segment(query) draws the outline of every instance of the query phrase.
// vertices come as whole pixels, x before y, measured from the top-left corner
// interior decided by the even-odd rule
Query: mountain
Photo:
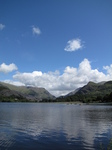
[[[79,88],[65,96],[66,97],[60,98],[55,99],[58,101],[74,101],[89,102],[109,102],[111,101],[112,103],[112,81],[105,82],[95,83],[90,81],[88,84],[80,88]]]
[[[63,101],[61,102],[67,101],[71,102],[74,101],[78,101],[86,103],[91,102],[112,102],[112,81],[96,83],[90,81],[88,84],[80,88],[79,88],[72,92],[67,95],[59,97],[55,99],[55,97],[49,93],[46,89],[42,88],[33,87],[29,86],[16,86],[2,82],[0,82],[0,101],[17,101],[21,102],[27,101],[32,102],[36,101],[49,102],[54,102]]]
[[[86,85],[81,88],[80,89],[77,93],[76,91],[76,94],[87,95],[89,94],[94,95],[105,95],[110,93],[111,91],[112,93],[112,81],[107,81],[109,82],[98,83],[90,82]]]
[[[77,93],[81,88],[77,88],[76,90],[71,92],[66,95],[65,96],[65,97],[70,96],[71,96]]]
[[[7,99],[12,99],[20,101],[40,101],[44,99],[54,99],[55,97],[49,93],[46,89],[42,88],[33,87],[27,86],[17,86],[10,84],[2,82],[0,82],[0,99],[4,99],[9,100]]]

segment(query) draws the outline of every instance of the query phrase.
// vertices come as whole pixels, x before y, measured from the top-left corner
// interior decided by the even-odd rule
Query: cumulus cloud
[[[77,38],[78,39],[73,39],[68,41],[67,44],[67,45],[64,50],[66,51],[70,51],[70,52],[78,50],[82,48],[83,46],[81,40]]]
[[[12,84],[16,86],[25,86],[25,84],[18,81],[5,80],[4,81],[5,83]]]
[[[12,64],[7,65],[4,63],[3,62],[0,66],[0,72],[7,73],[11,72],[18,69],[16,65],[12,63]]]
[[[1,24],[0,25],[0,30],[3,30],[5,27],[5,25]]]
[[[107,70],[108,75],[111,75],[112,77],[112,64],[110,66],[106,66],[102,67],[106,70]]]
[[[62,74],[61,75],[59,71],[43,73],[40,71],[34,71],[30,73],[17,73],[13,76],[14,80],[26,85],[29,85],[39,87],[43,87],[47,89],[50,93],[56,96],[64,95],[78,88],[83,86],[89,82],[89,81],[98,82],[112,80],[112,65],[104,67],[107,71],[107,74],[105,74],[97,69],[92,69],[91,64],[91,62],[87,59],[86,58],[79,64],[78,68],[67,66],[64,70]]]
[[[41,31],[38,27],[32,26],[32,31],[34,35],[40,35],[41,33]]]

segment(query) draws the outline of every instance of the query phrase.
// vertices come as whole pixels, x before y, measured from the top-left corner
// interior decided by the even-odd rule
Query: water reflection
[[[29,103],[31,104],[19,103],[0,103],[0,146],[1,149],[29,149],[50,150],[50,149],[54,150],[65,149],[63,150],[70,149],[98,149],[101,143],[105,143],[104,147],[108,144],[108,140],[112,137],[112,116],[111,118],[112,106],[86,106],[88,105],[81,106],[77,105],[55,104],[37,104]]]

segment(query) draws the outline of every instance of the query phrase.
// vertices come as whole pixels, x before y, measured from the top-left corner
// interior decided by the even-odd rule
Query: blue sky
[[[110,80],[112,79],[112,17],[112,0],[23,0],[0,0],[0,81],[11,83],[17,85],[28,85],[46,88],[50,93],[56,96],[63,95],[68,93],[88,83],[90,80],[94,82],[98,82]]]

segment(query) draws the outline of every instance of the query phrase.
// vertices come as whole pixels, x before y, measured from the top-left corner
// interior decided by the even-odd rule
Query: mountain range
[[[112,102],[112,81],[105,82],[95,83],[90,81],[88,84],[80,88],[79,88],[72,92],[62,97],[59,97],[55,100],[58,101],[73,101],[88,102],[86,103],[91,102]]]
[[[96,83],[90,81],[88,84],[75,90],[64,96],[61,96],[57,98],[49,93],[45,88],[40,88],[28,86],[17,86],[2,82],[0,82],[0,101],[6,102],[9,101],[16,102],[14,101],[25,102],[60,102],[68,101],[69,102],[78,101],[86,103],[91,102],[112,102],[112,81]]]
[[[55,97],[49,93],[46,89],[42,88],[33,87],[29,86],[17,86],[10,84],[2,82],[0,82],[0,101],[26,101],[24,102],[29,101],[40,101],[44,99],[54,99]]]

